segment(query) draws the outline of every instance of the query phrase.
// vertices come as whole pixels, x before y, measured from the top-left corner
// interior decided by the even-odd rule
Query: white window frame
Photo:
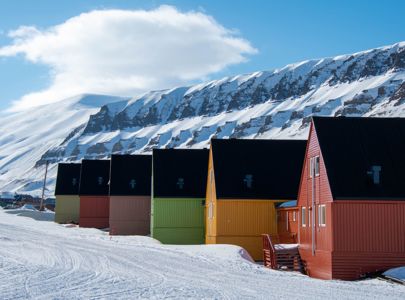
[[[309,165],[309,177],[312,178],[313,176],[313,168],[314,170],[313,165],[313,158],[311,157],[309,161],[310,162]]]
[[[308,210],[308,227],[311,227],[312,221],[311,215],[312,209],[309,205]]]
[[[211,202],[209,202],[208,207],[208,217],[209,219],[213,219],[214,215],[213,207],[213,203]]]
[[[318,223],[319,227],[326,227],[326,205],[324,204],[322,204],[318,206]],[[322,217],[323,215],[323,219]]]
[[[315,176],[319,176],[320,174],[320,156],[318,155],[314,157],[315,169]]]
[[[311,157],[310,160],[310,164],[309,169],[310,167],[309,174],[310,178],[313,178],[314,175],[316,177],[320,175],[320,157],[318,154],[317,156]],[[315,170],[315,175],[314,173]]]
[[[306,211],[307,211],[306,207],[301,207],[301,227],[306,227]]]
[[[293,220],[291,221],[296,222],[296,211],[293,211],[293,219],[292,217]]]

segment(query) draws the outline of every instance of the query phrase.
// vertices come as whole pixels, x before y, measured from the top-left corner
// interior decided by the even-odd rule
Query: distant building
[[[279,242],[282,243],[297,243],[298,239],[298,215],[299,211],[297,205],[297,200],[285,202],[277,206],[277,222]]]

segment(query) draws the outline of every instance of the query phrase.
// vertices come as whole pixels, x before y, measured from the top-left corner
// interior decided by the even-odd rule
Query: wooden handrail
[[[264,265],[273,269],[275,269],[277,265],[277,259],[275,253],[275,248],[273,242],[272,244],[271,236],[268,234],[262,234],[263,242],[263,252],[264,258],[263,256]]]

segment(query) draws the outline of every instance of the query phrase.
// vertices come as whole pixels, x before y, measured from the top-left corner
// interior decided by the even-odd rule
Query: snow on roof
[[[284,208],[295,207],[297,206],[297,200],[291,200],[293,201],[289,201],[281,203],[278,207],[280,208]]]
[[[405,283],[405,266],[401,267],[399,267],[387,270],[387,271],[383,273],[383,275],[389,278],[390,278],[401,281]]]

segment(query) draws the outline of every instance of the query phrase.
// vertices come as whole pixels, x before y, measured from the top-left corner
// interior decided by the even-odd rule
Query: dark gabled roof
[[[216,139],[211,140],[211,146],[213,157],[216,192],[219,199],[290,199],[297,199],[299,183],[305,154],[306,145],[306,141],[302,140],[257,140],[235,139],[226,140]]]
[[[179,197],[200,198],[205,197],[206,191],[206,184],[208,168],[208,159],[209,151],[206,149],[153,149],[153,193],[154,197]]]
[[[79,195],[100,195],[107,196],[109,193],[109,178],[110,164],[110,160],[87,160],[83,159],[82,162],[81,171],[80,184]]]
[[[405,118],[374,118],[342,117],[338,118],[324,117],[314,117],[313,122],[319,142],[326,168],[329,181],[334,199],[391,199],[400,198],[405,199]],[[380,176],[380,184],[375,184],[370,171],[373,166],[381,167]]]
[[[57,179],[56,180],[55,195],[78,195],[79,191],[80,178],[80,174],[81,164],[67,163],[58,163]]]
[[[111,158],[110,183],[110,195],[144,195],[146,196],[151,195],[151,184],[152,162],[152,155],[112,155]]]

